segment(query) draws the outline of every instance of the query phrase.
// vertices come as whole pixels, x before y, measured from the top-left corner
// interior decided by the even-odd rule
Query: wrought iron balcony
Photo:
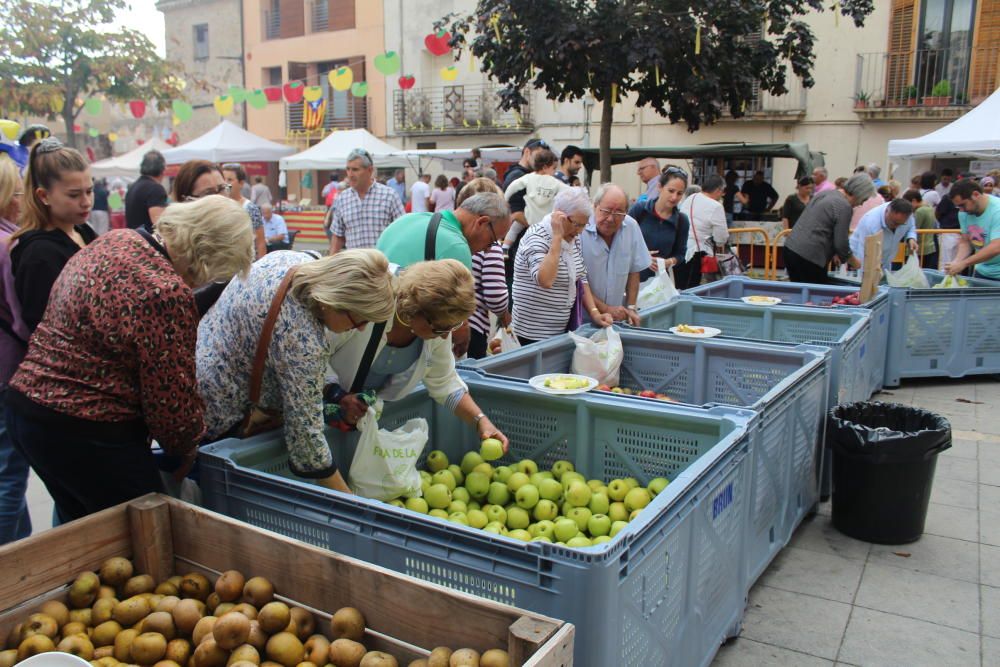
[[[781,95],[774,95],[755,87],[754,99],[747,106],[744,113],[751,119],[764,116],[801,117],[806,114],[807,106],[807,89],[802,86],[801,79],[793,74],[789,65],[786,75],[786,85],[788,92]]]
[[[515,133],[522,134],[534,130],[530,102],[519,111],[504,111],[499,108],[498,87],[490,85],[455,85],[395,91],[393,108],[395,132],[405,135],[500,133]]]
[[[301,132],[324,134],[330,130],[368,129],[369,125],[367,98],[360,98],[352,95],[347,91],[330,91],[328,84],[324,80],[323,85],[326,104],[325,114],[321,126],[316,128],[307,128],[303,121],[305,101],[293,104],[285,103],[286,133]]]

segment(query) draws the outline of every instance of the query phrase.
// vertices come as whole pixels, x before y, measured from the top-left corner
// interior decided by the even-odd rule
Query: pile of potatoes
[[[367,649],[364,643],[366,621],[360,610],[345,606],[332,615],[327,633],[317,632],[317,620],[310,611],[276,600],[274,586],[264,577],[247,578],[235,569],[222,573],[214,583],[197,571],[156,583],[150,575],[135,575],[131,561],[118,557],[105,560],[98,573],[84,572],[71,584],[66,601],[51,600],[12,629],[0,654],[0,667],[10,667],[36,654],[53,651],[72,653],[97,667],[142,666],[167,667],[400,667],[393,655]],[[409,667],[510,667],[507,652],[496,648],[480,655],[476,650],[438,647],[428,657],[410,662]]]

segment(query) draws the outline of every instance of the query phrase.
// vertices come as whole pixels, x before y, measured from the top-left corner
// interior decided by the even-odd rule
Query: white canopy
[[[270,141],[249,132],[224,119],[213,129],[197,138],[178,147],[163,151],[167,164],[178,164],[194,159],[202,159],[217,163],[234,162],[274,162],[293,153],[295,148]]]
[[[992,158],[1000,156],[1000,125],[997,121],[1000,116],[1000,88],[991,96],[967,113],[939,130],[918,138],[899,140],[891,140],[888,145],[889,158],[906,159],[945,157]]]
[[[140,175],[139,171],[141,162],[146,153],[152,150],[163,152],[173,147],[158,137],[154,137],[130,151],[119,155],[92,163],[90,169],[92,176],[96,178],[119,178],[138,179]]]
[[[414,149],[416,150],[399,151],[394,155],[403,156],[409,159],[415,168],[419,166],[421,158],[440,161],[444,170],[460,171],[464,160],[471,157],[471,149]],[[520,160],[522,149],[515,147],[503,147],[481,148],[480,152],[483,160],[487,165],[496,162],[516,162]]]
[[[379,139],[363,128],[345,131],[336,131],[317,144],[302,152],[281,159],[279,165],[282,170],[342,169],[346,167],[346,157],[353,149],[362,148],[370,154],[377,168],[402,168],[410,166],[405,157],[398,156],[398,148]]]

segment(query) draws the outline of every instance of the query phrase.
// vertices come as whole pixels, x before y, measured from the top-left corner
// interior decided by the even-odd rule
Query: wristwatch
[[[481,412],[475,416],[474,419],[474,424],[478,427],[479,423],[482,419],[486,417],[487,416],[483,413]]]
[[[631,304],[626,307],[629,310],[637,310],[637,308],[635,304]]]

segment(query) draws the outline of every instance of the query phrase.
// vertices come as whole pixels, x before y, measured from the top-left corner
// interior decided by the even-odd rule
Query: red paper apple
[[[398,82],[400,88],[404,90],[408,90],[414,87],[415,83],[415,77],[411,75],[407,75],[399,77]]]
[[[285,84],[284,83],[283,90],[286,101],[290,103],[297,103],[302,101],[305,91],[305,87],[301,81],[293,81]]]
[[[264,88],[264,93],[266,97],[268,102],[277,102],[281,101],[282,94],[281,87],[275,86],[271,87]]]
[[[141,118],[144,116],[146,109],[146,105],[145,101],[139,100],[133,100],[128,103],[130,111],[135,119]]]
[[[449,53],[451,50],[449,43],[451,36],[450,32],[444,31],[435,34],[433,33],[426,36],[424,42],[426,47],[433,55],[438,56]]]

